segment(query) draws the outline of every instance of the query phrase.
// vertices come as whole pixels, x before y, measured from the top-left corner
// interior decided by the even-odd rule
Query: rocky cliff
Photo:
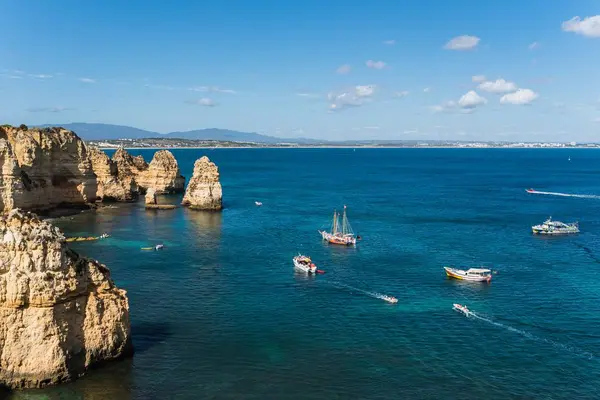
[[[0,126],[0,163],[2,170],[1,182],[0,209],[7,211],[17,207],[29,209],[48,209],[60,204],[81,205],[95,201],[97,188],[96,178],[84,143],[75,133],[61,128],[25,129],[8,126]]]
[[[99,363],[128,355],[132,352],[130,332],[129,307],[126,292],[117,288],[111,279],[109,269],[96,261],[81,257],[66,246],[64,236],[58,229],[31,214],[14,210],[0,218],[0,383],[12,388],[31,387],[40,387],[73,379],[85,373],[87,369]]]
[[[98,188],[97,195],[98,200],[106,201],[116,201],[125,202],[137,200],[139,190],[134,178],[134,176],[118,173],[118,169],[117,162],[110,159],[106,153],[99,149],[91,146],[88,151],[93,170],[97,177]]]
[[[137,181],[138,185],[146,190],[153,189],[157,194],[183,192],[185,188],[185,179],[180,173],[177,161],[171,152],[167,150],[160,150],[155,153],[152,160],[147,168],[137,174]]]
[[[182,205],[195,209],[210,210],[218,210],[222,209],[222,188],[219,179],[219,174],[218,167],[205,156],[195,161],[193,175],[188,184],[182,203]]]

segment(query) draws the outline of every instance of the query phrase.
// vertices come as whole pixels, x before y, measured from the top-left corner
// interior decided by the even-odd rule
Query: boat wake
[[[340,288],[349,289],[347,290],[358,292],[365,295],[392,303],[397,303],[397,298],[383,294],[377,292],[373,292],[354,287],[343,283],[337,282],[330,282],[335,286]]]
[[[548,339],[534,335],[529,332],[515,328],[514,327],[497,322],[480,315],[470,310],[466,316],[475,318],[479,320],[490,324],[499,328],[502,328],[514,333],[521,335],[533,341],[546,343],[558,349],[566,351],[583,358],[590,359],[596,358],[592,353]]]
[[[556,192],[549,192],[533,190],[531,190],[527,193],[533,194],[548,195],[555,196],[568,197],[583,198],[596,199],[600,199],[600,196],[596,195],[573,194],[572,194]]]

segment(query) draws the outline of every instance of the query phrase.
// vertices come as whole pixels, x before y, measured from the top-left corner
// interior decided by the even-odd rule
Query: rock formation
[[[96,261],[81,257],[66,246],[64,236],[58,229],[31,214],[14,210],[0,218],[0,384],[13,388],[40,387],[73,379],[85,373],[87,369],[102,362],[130,355],[132,351],[130,331],[129,308],[126,292],[117,288],[111,279],[109,269]]]
[[[147,168],[138,173],[137,178],[137,182],[139,186],[147,190],[154,189],[157,194],[183,192],[185,188],[185,178],[181,176],[177,161],[171,152],[167,150],[160,150],[155,153],[152,160]]]
[[[156,190],[153,188],[151,188],[147,190],[145,197],[145,202],[146,206],[151,205],[155,205],[159,204],[157,203]]]
[[[133,176],[119,175],[118,170],[117,163],[109,158],[107,154],[101,150],[95,147],[90,147],[88,151],[93,170],[97,177],[98,188],[97,195],[98,199],[104,201],[116,201],[125,202],[137,200],[139,190]]]
[[[0,163],[2,170],[0,181],[0,209],[6,211],[16,208],[40,210],[52,208],[58,205],[82,205],[95,201],[97,188],[96,177],[92,169],[85,144],[75,133],[61,128],[30,129],[5,126],[0,126]]]
[[[182,203],[182,205],[195,209],[208,210],[218,210],[222,209],[222,188],[219,179],[219,174],[218,167],[205,156],[195,161],[193,175],[188,184]]]

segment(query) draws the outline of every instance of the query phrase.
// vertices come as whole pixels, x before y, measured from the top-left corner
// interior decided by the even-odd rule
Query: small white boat
[[[300,271],[304,272],[308,274],[317,274],[317,268],[310,258],[310,257],[299,254],[299,255],[293,258],[293,263],[295,268]]]
[[[459,269],[450,267],[444,267],[447,276],[451,278],[475,282],[485,282],[489,283],[492,278],[491,270],[483,268],[470,268],[466,270]]]
[[[255,200],[255,205],[257,206],[261,206],[264,204],[262,202],[256,201]]]
[[[163,244],[159,244],[155,246],[155,250],[159,250],[163,248],[164,246]]]
[[[390,303],[394,304],[398,302],[398,299],[392,296],[385,295],[381,295],[381,297],[380,298]]]
[[[453,305],[453,309],[463,313],[468,316],[471,312],[467,307],[456,303],[454,304]]]
[[[532,231],[534,234],[551,235],[555,235],[574,234],[580,232],[577,222],[571,223],[565,223],[558,221],[553,221],[550,216],[544,223],[537,225],[532,226]]]

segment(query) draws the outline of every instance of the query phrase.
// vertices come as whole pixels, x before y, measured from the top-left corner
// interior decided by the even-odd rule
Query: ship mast
[[[335,209],[334,211],[333,222],[332,229],[332,233],[334,236],[337,232],[337,213]]]
[[[346,205],[344,205],[343,217],[342,224],[342,234],[345,235],[347,234],[347,222],[346,209]]]

